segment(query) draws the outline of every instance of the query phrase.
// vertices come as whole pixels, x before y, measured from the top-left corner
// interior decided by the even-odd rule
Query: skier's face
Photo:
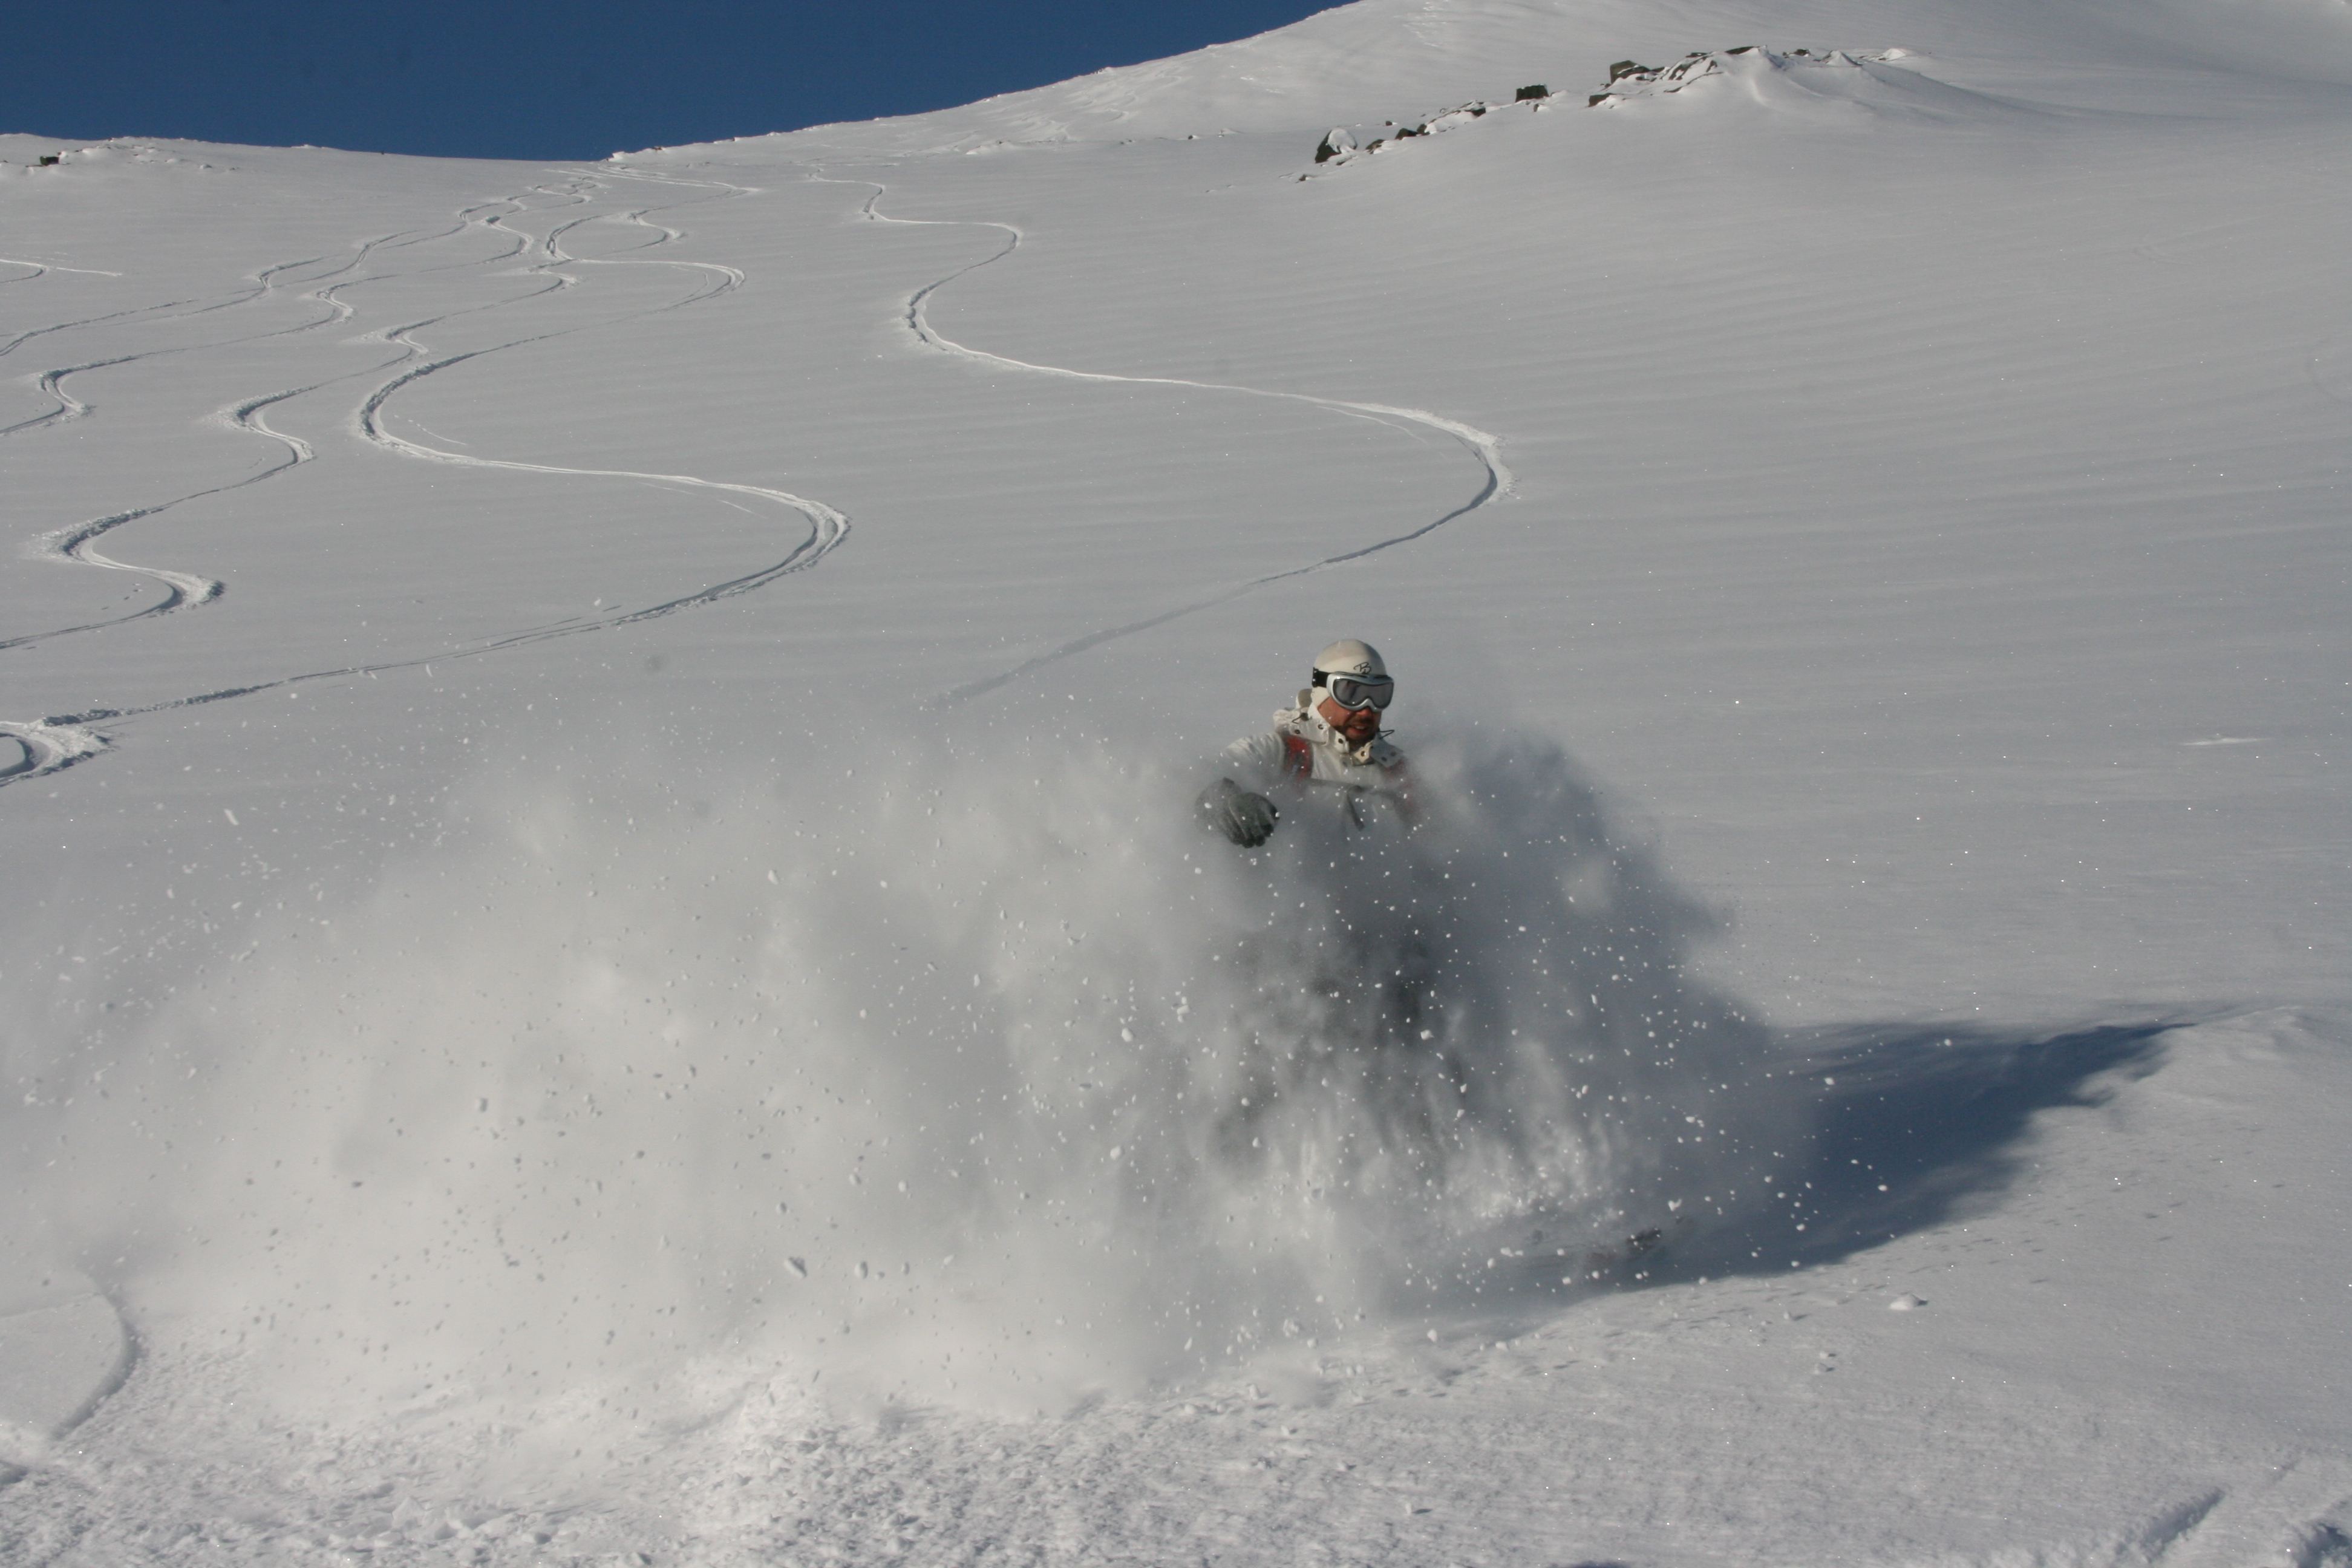
[[[1379,733],[1381,717],[1381,710],[1369,707],[1351,709],[1344,708],[1333,699],[1326,695],[1318,705],[1318,712],[1355,748],[1367,743]]]

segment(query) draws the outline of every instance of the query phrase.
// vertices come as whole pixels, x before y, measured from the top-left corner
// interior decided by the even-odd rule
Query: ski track
[[[288,447],[288,458],[245,479],[51,531],[28,541],[34,557],[140,574],[162,584],[166,591],[163,599],[127,615],[0,639],[0,650],[171,613],[215,599],[226,590],[220,582],[194,574],[115,560],[90,548],[99,537],[127,523],[161,513],[187,501],[255,484],[315,456],[307,444],[270,429],[258,416],[263,408],[329,384],[384,368],[380,366],[236,403],[212,416],[214,421],[279,442]],[[325,313],[310,321],[255,334],[137,353],[47,371],[38,384],[59,401],[59,409],[0,430],[0,437],[85,416],[92,409],[63,388],[63,378],[81,372],[310,331],[350,321],[356,310],[335,296],[341,288],[401,274],[377,274],[355,279],[346,276],[376,251],[450,237],[469,226],[471,208],[454,227],[421,235],[396,234],[366,240],[341,267],[304,281],[316,285],[341,279],[304,297],[325,306]],[[255,276],[261,288],[230,302],[257,302],[275,289],[279,274],[319,264],[328,258],[311,258],[266,268]],[[490,261],[509,258],[527,244],[518,236],[516,247]],[[202,314],[225,304],[184,315]]]
[[[315,293],[306,297],[330,303],[331,313],[316,321],[256,334],[150,351],[53,368],[38,374],[36,384],[58,405],[47,412],[0,427],[0,438],[86,417],[93,409],[63,388],[68,376],[151,359],[306,331],[350,318],[352,310]],[[331,259],[323,256],[271,265],[252,275],[252,287],[227,299],[185,310],[178,309],[194,301],[172,301],[27,330],[0,346],[0,358],[34,338],[150,313],[159,321],[188,319],[260,301],[277,290],[278,275]],[[306,281],[318,283],[361,264],[373,249],[388,245],[414,243],[458,231],[455,229],[441,234],[409,237],[396,235],[363,242],[341,268]]]
[[[657,489],[739,494],[798,513],[808,522],[809,534],[780,560],[752,572],[656,604],[599,616],[579,616],[399,659],[306,671],[137,707],[96,709],[28,722],[0,721],[0,735],[16,742],[23,758],[0,769],[0,787],[54,773],[103,753],[110,743],[94,726],[269,691],[311,681],[424,668],[565,637],[635,624],[749,593],[817,564],[847,537],[850,520],[831,505],[773,489],[682,474],[567,467],[476,457],[409,440],[383,427],[384,405],[401,389],[442,370],[503,351],[699,302],[741,287],[745,273],[719,263],[644,258],[574,258],[559,242],[573,227],[609,217],[653,230],[642,249],[672,243],[684,232],[647,218],[651,206],[616,214],[589,213],[557,226],[540,241],[503,226],[502,219],[528,210],[527,196],[542,194],[585,205],[592,198],[578,187],[559,192],[541,185],[518,197],[461,210],[456,226],[429,235],[398,235],[367,242],[336,276],[357,267],[373,250],[452,236],[470,226],[499,229],[517,242],[499,256],[419,271],[485,267],[540,248],[545,257],[530,268],[549,278],[546,288],[371,333],[404,353],[394,362],[239,401],[215,413],[215,421],[284,444],[285,459],[245,479],[40,536],[46,553],[85,564],[139,573],[166,584],[166,599],[127,616],[0,641],[0,649],[184,608],[219,597],[224,586],[208,579],[113,561],[88,548],[103,532],[186,501],[256,484],[316,457],[309,443],[269,427],[261,416],[268,407],[338,383],[406,365],[366,397],[349,420],[352,433],[377,446],[417,460],[553,476],[634,480]],[[642,310],[434,359],[411,334],[464,315],[501,309],[576,286],[578,279],[559,270],[565,266],[675,266],[708,275],[708,283],[679,300]],[[254,341],[348,321],[355,309],[332,295],[340,289],[402,273],[343,279],[315,295],[331,313],[299,326],[193,348]],[[719,192],[720,198],[754,192],[726,183],[611,170],[572,172],[591,186],[616,178]],[[206,310],[260,299],[272,274],[323,260],[314,258],[264,270],[262,288]],[[96,364],[56,371],[47,382]],[[125,363],[152,355],[129,355],[105,363]]]
[[[1465,447],[1483,468],[1483,483],[1468,500],[1426,523],[1356,548],[1245,581],[1140,620],[1094,631],[1032,658],[1003,672],[955,688],[932,700],[937,707],[953,707],[1003,687],[1031,673],[1100,646],[1234,600],[1266,585],[1353,562],[1422,538],[1513,491],[1513,477],[1500,456],[1501,438],[1463,422],[1421,409],[1173,377],[1121,375],[1026,362],[970,347],[945,337],[928,321],[927,304],[942,288],[979,269],[1007,258],[1018,249],[1023,237],[1015,226],[987,220],[925,220],[891,217],[877,209],[888,188],[872,180],[836,181],[816,174],[815,182],[870,185],[875,190],[862,212],[871,222],[927,226],[976,226],[1000,229],[1009,237],[1001,250],[957,269],[914,292],[904,308],[903,323],[923,344],[948,354],[1003,368],[1087,382],[1169,386],[1295,402],[1394,426],[1402,422],[1433,431]]]
[[[20,279],[0,279],[0,282],[29,281],[50,271],[54,271],[80,275],[121,278],[122,274],[108,270],[77,268],[53,263],[45,263],[21,258],[0,258],[0,265],[26,267],[33,269],[27,277]]]
[[[50,774],[103,753],[110,743],[92,726],[243,697],[311,681],[415,668],[654,618],[747,593],[816,565],[848,536],[849,519],[822,501],[764,487],[653,471],[576,468],[479,457],[408,439],[385,426],[385,406],[398,391],[438,372],[508,349],[612,324],[600,321],[436,358],[413,335],[457,317],[509,306],[578,284],[562,267],[648,265],[687,268],[710,275],[708,286],[646,313],[681,308],[739,288],[745,275],[723,264],[646,258],[574,258],[561,247],[566,232],[609,216],[654,230],[644,249],[669,243],[681,232],[648,219],[646,207],[618,214],[585,213],[535,243],[544,257],[530,268],[551,279],[544,289],[383,330],[377,340],[402,349],[404,369],[375,388],[355,411],[350,426],[362,439],[419,461],[571,478],[624,479],[656,487],[740,495],[800,513],[809,523],[809,535],[780,562],[662,603],[598,617],[581,616],[407,658],[307,671],[131,708],[100,708],[31,722],[0,721],[0,734],[16,741],[25,757],[0,771],[0,787]],[[870,221],[914,226],[982,226],[1005,233],[1003,247],[928,284],[909,297],[901,320],[917,340],[940,353],[1006,369],[1092,383],[1159,385],[1303,403],[1344,416],[1429,429],[1463,446],[1480,465],[1484,481],[1467,500],[1425,523],[1344,552],[1250,579],[1138,621],[1096,630],[934,700],[940,706],[955,706],[1090,649],[1239,598],[1263,586],[1352,562],[1419,539],[1512,491],[1512,475],[1500,456],[1500,437],[1427,410],[1173,377],[1121,375],[1023,361],[956,342],[929,323],[927,305],[946,285],[1015,253],[1023,237],[1014,226],[992,221],[904,219],[878,211],[887,187],[869,180],[841,181],[813,174],[814,182],[871,186],[862,215]],[[40,538],[48,553],[80,563],[142,574],[166,585],[165,599],[127,616],[0,641],[0,649],[208,603],[225,591],[213,580],[111,560],[89,547],[104,532],[186,501],[255,484],[315,458],[308,443],[270,428],[261,416],[269,406],[388,366],[379,366],[239,401],[214,416],[223,424],[282,443],[284,460],[243,479],[89,521]],[[373,251],[450,236],[471,226],[499,228],[517,242],[501,255],[449,268],[483,267],[529,252],[535,242],[502,226],[534,194],[586,205],[580,187],[561,191],[540,186],[522,196],[462,210],[449,230],[371,239],[335,274],[342,280],[311,296],[330,308],[318,321],[225,342],[255,341],[350,320],[354,309],[335,296],[340,289],[399,273],[347,278]],[[0,435],[88,413],[60,384],[67,375],[152,356],[132,355],[50,371],[42,380],[62,406]],[[600,169],[576,172],[591,187],[614,178],[745,195],[748,187],[650,172]],[[312,258],[264,269],[252,291],[183,314],[196,315],[265,298],[278,274],[326,259]],[[0,353],[39,333],[90,322],[75,322],[22,334]],[[159,355],[221,344],[154,351]]]
[[[134,573],[163,584],[165,598],[128,615],[0,639],[1,650],[165,614],[215,599],[226,590],[219,582],[192,574],[113,560],[89,548],[97,538],[126,523],[157,515],[184,502],[256,484],[316,456],[307,443],[271,429],[260,417],[262,409],[310,391],[387,368],[381,365],[235,403],[211,416],[213,421],[278,442],[287,447],[287,459],[235,482],[190,492],[157,503],[110,514],[36,536],[29,543],[36,557]],[[377,250],[446,237],[487,221],[474,216],[490,209],[487,206],[465,210],[452,227],[419,235],[396,234],[362,242],[341,268],[306,280],[313,284],[342,279],[305,297],[326,306],[325,313],[311,321],[246,336],[120,356],[46,372],[38,383],[60,402],[60,409],[0,430],[2,436],[87,416],[92,410],[62,387],[64,377],[81,372],[308,331],[350,321],[356,309],[335,296],[341,288],[406,274],[380,273],[355,279],[346,276]],[[231,303],[257,301],[274,289],[278,275],[328,259],[312,258],[267,268],[255,276],[262,288],[234,301],[205,307],[205,312]],[[500,256],[449,267],[486,265],[518,255],[529,242],[518,235],[513,245]]]

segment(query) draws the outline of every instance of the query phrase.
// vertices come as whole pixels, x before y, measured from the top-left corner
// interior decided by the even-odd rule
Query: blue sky
[[[281,0],[129,0],[83,12],[70,7],[27,13],[10,30],[4,129],[79,142],[127,135],[464,156],[565,159],[933,109],[1263,32],[1325,8],[1312,0],[1009,0],[985,6],[939,0],[672,0],[659,6],[587,0],[409,0],[288,4]]]

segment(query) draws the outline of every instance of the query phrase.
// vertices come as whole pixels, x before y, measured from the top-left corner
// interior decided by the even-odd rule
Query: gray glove
[[[1254,847],[1263,844],[1273,832],[1279,814],[1275,804],[1265,796],[1241,789],[1231,778],[1222,778],[1200,795],[1195,808],[1203,826],[1218,832],[1238,847]]]

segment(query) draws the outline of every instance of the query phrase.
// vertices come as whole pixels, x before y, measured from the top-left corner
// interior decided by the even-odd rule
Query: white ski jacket
[[[1383,816],[1407,827],[1415,820],[1405,753],[1381,736],[1355,749],[1316,711],[1315,693],[1307,689],[1296,705],[1276,711],[1273,731],[1235,741],[1224,750],[1223,760],[1234,768],[1236,784],[1275,800],[1323,799],[1359,829]]]

